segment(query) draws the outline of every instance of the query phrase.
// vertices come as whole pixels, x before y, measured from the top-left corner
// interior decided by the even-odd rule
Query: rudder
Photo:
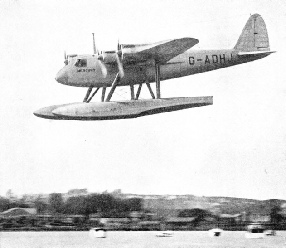
[[[265,23],[262,17],[258,14],[253,14],[255,15],[251,15],[246,24],[234,48],[235,49],[239,51],[247,52],[256,51],[270,51],[268,35]]]

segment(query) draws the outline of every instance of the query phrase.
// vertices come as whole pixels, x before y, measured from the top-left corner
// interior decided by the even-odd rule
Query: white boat
[[[162,232],[158,232],[156,235],[156,237],[173,237],[174,236],[174,232],[170,231],[160,231]]]
[[[209,230],[209,236],[214,237],[216,237],[221,236],[221,235],[223,231],[223,230],[218,228],[214,228],[214,229]]]
[[[271,229],[269,230],[265,230],[264,232],[266,236],[275,236],[276,235],[276,231]]]
[[[106,238],[106,230],[103,228],[92,228],[91,230],[90,228],[89,234],[91,237],[102,238]]]
[[[264,238],[265,236],[265,232],[264,234],[265,228],[263,225],[259,224],[252,224],[248,226],[247,227],[247,232],[245,233],[245,237],[248,238],[253,239]]]

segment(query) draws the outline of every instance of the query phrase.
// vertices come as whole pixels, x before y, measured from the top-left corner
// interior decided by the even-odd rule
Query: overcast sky
[[[284,0],[190,1],[151,0],[131,1],[20,1],[0,1],[1,16],[0,29],[0,66],[1,70],[0,107],[1,116],[0,121],[0,195],[4,195],[10,188],[15,194],[65,192],[73,188],[86,188],[91,192],[119,189],[126,193],[157,194],[190,194],[210,196],[228,196],[261,199],[277,198],[286,199],[286,72],[285,68],[286,20],[286,6]],[[81,122],[77,121],[60,121],[41,119],[34,116],[33,111],[45,106],[82,101],[86,90],[58,84],[54,79],[57,72],[64,64],[64,49],[69,53],[92,53],[92,31],[96,34],[97,45],[103,50],[115,50],[118,38],[123,43],[149,43],[167,39],[187,37],[197,38],[201,42],[193,49],[233,48],[249,16],[255,13],[261,14],[266,23],[272,50],[279,51],[264,59],[233,67],[162,82],[161,97],[214,96],[213,106],[190,109],[127,120]]]

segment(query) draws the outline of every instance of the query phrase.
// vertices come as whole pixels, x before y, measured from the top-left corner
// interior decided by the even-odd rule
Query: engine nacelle
[[[125,52],[123,50],[122,55],[122,59],[123,63],[127,63],[125,64],[132,63],[137,63],[146,61],[147,57],[148,56],[144,56],[144,54],[139,54],[135,53]]]
[[[143,62],[151,58],[149,54],[140,53],[139,54],[140,50],[136,49],[136,46],[128,47],[132,45],[128,45],[128,46],[121,45],[121,49],[117,52],[118,51],[102,51],[100,55],[99,54],[98,59],[107,64],[112,64],[117,63],[117,54],[123,64],[136,63]]]
[[[104,51],[106,52],[102,52],[98,57],[98,59],[107,64],[113,64],[117,62],[116,56],[117,56],[115,51]]]

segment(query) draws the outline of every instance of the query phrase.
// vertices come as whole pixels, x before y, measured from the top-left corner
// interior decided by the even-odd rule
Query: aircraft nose
[[[55,80],[59,83],[63,84],[67,84],[68,82],[68,75],[66,70],[62,69],[57,73]]]

